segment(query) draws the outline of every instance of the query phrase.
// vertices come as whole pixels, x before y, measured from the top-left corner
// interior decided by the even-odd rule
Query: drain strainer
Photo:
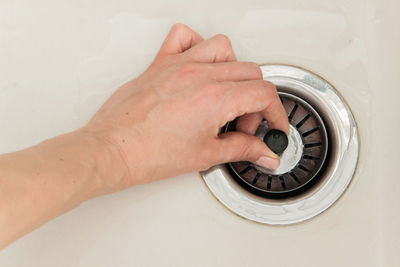
[[[319,115],[312,106],[305,101],[298,97],[291,94],[280,92],[280,98],[287,113],[290,126],[290,133],[288,140],[287,148],[280,154],[281,162],[279,168],[275,170],[266,169],[249,162],[238,162],[228,163],[227,166],[233,177],[244,187],[248,190],[261,196],[273,198],[280,198],[294,196],[303,192],[314,184],[320,176],[320,172],[325,162],[329,144],[326,129],[323,121]],[[269,129],[267,122],[263,120],[257,130],[255,135],[263,141],[269,133],[275,131]],[[236,120],[227,124],[224,131],[234,131]]]
[[[281,163],[278,169],[274,170],[265,169],[249,162],[233,162],[213,167],[201,173],[209,189],[224,205],[237,214],[248,219],[262,223],[273,224],[290,224],[306,220],[322,212],[334,203],[345,190],[352,178],[356,167],[358,156],[358,138],[356,125],[352,113],[344,101],[333,87],[319,76],[299,68],[283,65],[265,65],[261,67],[264,79],[273,82],[277,88],[290,123],[290,134],[288,138],[287,148],[280,154]],[[259,126],[255,135],[262,140],[267,139],[270,131],[268,124],[264,119]],[[223,131],[235,131],[236,120],[225,125]]]

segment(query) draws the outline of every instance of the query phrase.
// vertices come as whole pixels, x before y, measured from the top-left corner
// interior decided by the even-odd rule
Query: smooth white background
[[[353,111],[360,130],[361,146],[360,162],[353,181],[343,197],[332,207],[321,215],[305,223],[284,227],[273,227],[246,221],[227,210],[212,196],[197,173],[137,187],[115,194],[97,198],[54,220],[16,242],[0,253],[0,266],[281,266],[399,266],[400,184],[398,134],[400,130],[399,108],[400,58],[400,22],[398,17],[400,3],[395,0],[322,1],[318,0],[210,1],[157,0],[139,1],[92,1],[0,0],[0,153],[11,152],[37,143],[44,139],[79,128],[87,121],[114,90],[124,82],[140,74],[151,61],[171,25],[177,22],[186,23],[207,38],[217,33],[225,33],[230,37],[239,60],[254,61],[260,64],[269,63],[294,64],[318,73],[332,83],[346,99]]]

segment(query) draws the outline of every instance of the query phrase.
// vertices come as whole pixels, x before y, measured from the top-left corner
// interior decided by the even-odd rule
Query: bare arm
[[[270,126],[288,133],[289,127],[286,115],[273,84],[262,80],[261,71],[255,63],[237,62],[229,40],[221,34],[206,40],[184,25],[175,25],[171,30],[152,65],[142,75],[119,88],[94,116],[88,124],[79,130],[45,141],[40,144],[22,151],[0,155],[0,249],[53,218],[94,197],[113,192],[141,183],[146,183],[188,172],[204,170],[212,166],[223,162],[244,160],[251,161],[268,168],[279,167],[279,158],[260,140],[252,135],[262,118],[266,118]],[[229,121],[245,114],[239,121],[237,132],[218,135],[219,128]]]
[[[92,136],[81,131],[60,136],[44,142],[36,146],[17,152],[0,155],[0,249],[19,237],[29,232],[51,219],[69,210],[85,200],[95,196],[99,192],[102,176],[107,173],[106,166],[111,165],[110,158],[106,156],[109,152],[105,151]]]

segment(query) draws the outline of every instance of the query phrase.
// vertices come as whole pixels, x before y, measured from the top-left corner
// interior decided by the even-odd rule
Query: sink
[[[352,110],[358,127],[360,150],[356,172],[348,188],[336,203],[321,214],[307,221],[286,226],[274,226],[257,223],[235,215],[215,198],[198,173],[187,174],[167,180],[140,186],[89,201],[29,234],[3,250],[0,256],[0,266],[244,266],[400,266],[400,183],[398,134],[400,130],[398,111],[400,75],[400,20],[398,16],[400,1],[393,0],[320,1],[316,0],[212,1],[155,0],[141,1],[52,1],[2,0],[0,4],[0,119],[2,126],[0,133],[0,153],[18,150],[37,143],[44,139],[81,127],[120,84],[142,73],[152,60],[171,25],[177,22],[185,23],[206,37],[222,32],[230,37],[238,59],[263,64],[297,65],[324,78],[336,88]]]

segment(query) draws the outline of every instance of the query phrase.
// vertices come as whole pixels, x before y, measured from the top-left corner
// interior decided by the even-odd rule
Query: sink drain
[[[279,168],[275,170],[266,169],[248,162],[238,162],[228,163],[227,166],[233,177],[246,189],[258,195],[269,198],[279,198],[292,197],[300,194],[312,186],[320,178],[321,170],[324,165],[329,145],[327,133],[324,122],[312,106],[300,98],[291,94],[281,92],[279,94],[283,105],[287,113],[290,125],[290,133],[288,140],[287,148],[280,154],[281,162]],[[269,129],[267,122],[263,120],[257,130],[255,135],[263,141],[269,133],[275,131]],[[236,120],[227,124],[223,131],[234,131]]]
[[[266,169],[249,162],[233,162],[222,165],[215,166],[201,173],[209,189],[224,205],[237,214],[248,219],[262,223],[273,224],[290,224],[306,220],[322,212],[334,203],[345,190],[351,180],[354,173],[358,157],[358,138],[356,124],[349,108],[337,92],[329,83],[313,73],[295,67],[283,65],[265,65],[261,67],[264,79],[273,82],[276,86],[290,123],[290,134],[287,140],[287,148],[280,154],[281,163],[278,169],[274,170]],[[255,135],[262,140],[267,141],[273,133],[268,127],[267,121],[263,120],[256,131]],[[236,119],[226,125],[221,131],[234,131],[236,124]]]

